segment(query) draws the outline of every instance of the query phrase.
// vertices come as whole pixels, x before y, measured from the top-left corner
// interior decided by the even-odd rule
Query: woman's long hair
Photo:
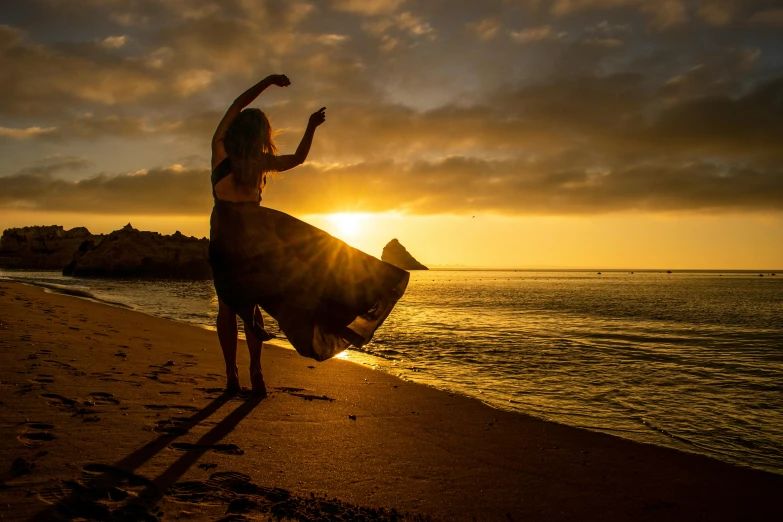
[[[224,140],[225,149],[230,159],[232,171],[236,185],[246,190],[263,189],[266,183],[266,173],[272,171],[272,158],[277,152],[273,139],[273,132],[268,119],[262,111],[256,108],[249,108],[243,110],[230,125],[226,133]]]

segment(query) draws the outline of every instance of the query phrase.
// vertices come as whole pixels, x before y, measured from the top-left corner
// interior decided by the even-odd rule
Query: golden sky
[[[35,0],[0,4],[0,227],[57,224],[107,232],[130,222],[138,228],[206,236],[210,209],[209,140],[224,110],[239,93],[269,73],[287,73],[293,85],[266,91],[257,102],[278,129],[281,153],[293,153],[310,112],[326,105],[328,120],[318,131],[308,162],[269,184],[264,203],[306,220],[377,256],[384,243],[396,236],[420,261],[437,266],[780,269],[783,261],[783,2],[764,0],[481,0],[274,0]]]

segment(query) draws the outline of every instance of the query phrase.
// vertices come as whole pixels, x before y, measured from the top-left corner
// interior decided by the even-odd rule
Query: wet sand
[[[732,466],[704,457],[634,442],[493,409],[475,400],[420,386],[343,360],[316,363],[286,349],[266,346],[262,358],[269,395],[265,400],[222,395],[223,367],[215,333],[124,309],[15,283],[0,283],[0,520],[114,519],[129,520],[393,520],[397,519],[476,520],[783,520],[783,476]],[[248,385],[246,348],[239,346],[242,383]]]

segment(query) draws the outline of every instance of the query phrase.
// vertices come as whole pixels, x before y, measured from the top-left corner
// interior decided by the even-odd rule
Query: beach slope
[[[147,520],[258,520],[287,518],[301,520],[395,519],[402,512],[407,519],[484,520],[783,520],[783,476],[732,466],[711,459],[569,427],[491,408],[478,401],[425,387],[339,359],[319,364],[280,347],[266,347],[262,358],[269,395],[265,400],[223,395],[222,360],[215,333],[124,309],[15,283],[0,282],[0,520],[112,519]],[[247,385],[247,351],[240,345],[240,372]]]

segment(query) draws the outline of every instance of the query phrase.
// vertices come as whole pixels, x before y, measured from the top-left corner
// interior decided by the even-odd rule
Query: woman
[[[287,87],[291,83],[285,75],[271,75],[246,91],[234,101],[219,124],[212,141],[212,183],[215,202],[212,214],[209,254],[219,305],[217,329],[226,364],[227,388],[232,392],[240,389],[236,364],[237,332],[236,314],[243,319],[250,356],[250,374],[253,393],[266,395],[260,361],[261,343],[271,337],[264,329],[258,305],[275,319],[293,346],[302,355],[322,362],[352,345],[359,347],[368,342],[404,292],[408,282],[408,273],[353,248],[324,232],[291,216],[259,205],[268,173],[286,171],[303,163],[308,155],[316,128],[325,121],[325,107],[311,115],[304,135],[294,155],[276,155],[270,123],[259,109],[244,109],[269,86]]]

